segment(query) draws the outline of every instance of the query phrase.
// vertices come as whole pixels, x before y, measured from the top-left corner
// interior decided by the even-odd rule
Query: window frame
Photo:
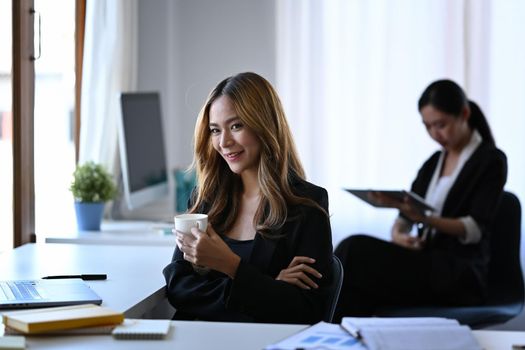
[[[12,0],[13,29],[12,52],[12,86],[13,146],[13,233],[14,237],[13,244],[14,248],[24,244],[36,241],[35,230],[34,195],[34,85],[35,78],[34,61],[34,0]]]

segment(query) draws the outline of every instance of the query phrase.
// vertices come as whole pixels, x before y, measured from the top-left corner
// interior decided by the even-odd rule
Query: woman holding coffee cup
[[[326,306],[325,288],[331,283],[332,242],[326,190],[306,181],[280,101],[273,87],[262,77],[254,73],[242,73],[223,80],[213,89],[201,111],[195,129],[195,145],[194,164],[197,174],[197,185],[190,200],[189,213],[208,214],[208,223],[205,231],[193,226],[189,234],[177,231],[177,245],[172,261],[164,270],[169,301],[176,309],[175,319],[195,319],[215,321],[234,321],[288,323],[315,323],[322,319]]]

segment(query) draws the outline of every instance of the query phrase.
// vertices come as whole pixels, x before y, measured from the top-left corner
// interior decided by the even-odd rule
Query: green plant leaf
[[[102,165],[89,161],[77,167],[73,174],[73,180],[70,186],[70,190],[77,201],[84,202],[105,202],[114,199],[117,194],[117,190],[114,179],[111,175]]]

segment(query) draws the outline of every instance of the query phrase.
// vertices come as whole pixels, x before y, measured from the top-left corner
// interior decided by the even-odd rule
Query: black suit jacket
[[[454,218],[470,216],[475,220],[481,229],[482,235],[480,243],[463,245],[456,237],[442,233],[437,232],[426,248],[431,251],[432,257],[433,272],[436,276],[435,283],[436,290],[446,293],[452,289],[464,288],[466,293],[473,293],[478,296],[480,291],[486,293],[486,284],[490,252],[489,245],[490,231],[496,209],[500,199],[507,176],[507,166],[506,157],[503,152],[491,145],[483,142],[475,151],[463,167],[446,198],[441,216]],[[441,152],[436,152],[424,163],[412,185],[412,191],[424,197],[438,162]]]
[[[322,320],[326,307],[326,286],[332,282],[331,268],[332,254],[331,230],[328,216],[318,208],[304,205],[288,206],[288,220],[279,231],[280,236],[276,239],[267,239],[256,233],[253,249],[249,261],[241,261],[234,280],[219,272],[212,271],[203,276],[194,272],[190,263],[184,260],[181,252],[176,247],[172,262],[163,271],[167,284],[167,292],[170,303],[177,309],[176,318],[222,321],[234,321],[311,324]],[[285,282],[274,280],[280,271],[288,266],[294,256],[307,256],[316,259],[314,266],[323,276],[320,280],[313,278],[320,287],[315,290],[305,290]],[[326,190],[304,181],[297,181],[292,188],[295,194],[312,199],[328,212],[328,196]]]

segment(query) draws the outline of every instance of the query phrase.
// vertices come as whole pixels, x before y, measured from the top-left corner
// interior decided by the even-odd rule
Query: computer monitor
[[[159,200],[169,194],[168,175],[163,132],[163,126],[159,92],[134,92],[132,93],[122,93],[120,97],[121,109],[121,116],[119,126],[119,143],[122,177],[123,192],[125,200],[129,209],[135,209],[155,200]]]

